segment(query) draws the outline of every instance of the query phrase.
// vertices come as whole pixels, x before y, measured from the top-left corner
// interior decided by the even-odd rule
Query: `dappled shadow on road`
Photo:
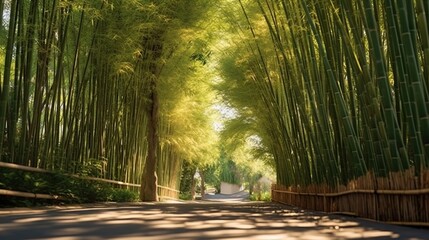
[[[93,205],[85,208],[75,207],[50,208],[35,210],[26,210],[0,211],[0,239],[158,239],[293,239],[414,239],[424,239],[424,236],[429,236],[429,231],[381,224],[352,218],[305,211],[295,208],[277,204],[257,203],[230,203],[195,202],[191,203],[130,204],[126,205],[114,204]]]

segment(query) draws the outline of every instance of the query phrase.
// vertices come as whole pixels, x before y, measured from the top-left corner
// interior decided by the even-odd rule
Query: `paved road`
[[[249,193],[245,191],[241,191],[234,194],[207,194],[204,196],[204,200],[215,202],[240,202],[249,201]]]
[[[214,202],[204,201],[181,203],[158,203],[102,204],[79,206],[53,207],[33,209],[0,209],[0,240],[17,239],[86,239],[90,240],[109,239],[181,240],[188,239],[241,239],[245,240],[308,239],[314,240],[329,239],[408,239],[412,240],[429,239],[429,230],[415,229],[382,224],[353,218],[305,211],[295,208],[278,204],[230,201],[220,201]]]

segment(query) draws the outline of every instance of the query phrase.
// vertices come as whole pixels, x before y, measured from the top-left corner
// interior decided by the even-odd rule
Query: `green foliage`
[[[194,61],[199,62],[203,65],[206,65],[211,54],[211,51],[208,51],[203,53],[199,52],[194,52],[190,57],[191,60]]]
[[[189,192],[183,192],[182,194],[182,191],[179,195],[179,199],[184,200],[192,200],[192,194]]]
[[[215,188],[217,192],[220,192],[220,188],[221,182],[225,182],[235,184],[241,184],[252,192],[254,187],[262,176],[267,177],[271,179],[275,179],[273,169],[267,162],[264,158],[260,157],[258,153],[254,153],[252,148],[247,145],[248,141],[245,141],[244,145],[235,145],[235,149],[233,152],[230,148],[227,152],[225,147],[220,147],[218,159],[213,164],[209,165],[204,168],[204,176],[206,184]],[[226,140],[222,141],[226,143]]]
[[[111,189],[111,195],[109,198],[110,201],[117,202],[133,202],[138,201],[139,197],[138,192],[134,191],[131,191],[127,189],[122,189],[114,188],[116,189]]]
[[[195,187],[194,177],[197,169],[196,166],[191,163],[187,161],[183,161],[181,174],[180,187],[180,197],[181,199],[189,197],[192,198],[192,187]]]
[[[103,178],[102,173],[106,171],[105,167],[107,163],[106,159],[99,159],[91,158],[86,161],[82,163],[77,163],[75,166],[76,171],[79,175],[84,176],[98,177]]]
[[[210,186],[214,187],[216,190],[216,192],[220,192],[220,188],[221,182],[219,174],[220,173],[219,162],[214,163],[216,164],[212,164],[208,166],[204,169],[204,174],[205,182],[207,186],[206,189],[210,188],[208,187]]]
[[[258,201],[271,202],[271,193],[267,191],[262,191],[264,192],[255,193],[250,195],[249,198],[252,201]]]
[[[113,201],[116,202],[130,202],[138,200],[138,193],[125,189],[118,189],[114,188],[109,184],[93,181],[80,179],[55,173],[37,173],[14,170],[0,168],[0,187],[4,189],[25,192],[56,195],[66,198],[66,200],[50,200],[32,199],[16,197],[1,196],[0,206],[26,206],[43,205],[67,203],[87,203]]]
[[[227,159],[221,159],[220,168],[220,181],[229,183],[234,184],[241,184],[242,182],[242,177],[238,170],[237,164],[231,159],[229,158],[225,158]]]

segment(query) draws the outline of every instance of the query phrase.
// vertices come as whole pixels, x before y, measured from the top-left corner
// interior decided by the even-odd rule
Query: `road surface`
[[[326,239],[407,239],[412,240],[429,239],[429,230],[388,225],[360,219],[317,212],[306,211],[293,207],[271,203],[262,203],[221,200],[217,197],[216,201],[176,202],[164,203],[137,203],[121,204],[111,203],[76,206],[47,207],[32,209],[0,209],[0,240],[17,239],[56,239],[60,240],[81,239],[95,240],[102,239],[143,239],[148,240],[221,239],[225,240],[232,239],[252,240],[303,239],[319,240]]]

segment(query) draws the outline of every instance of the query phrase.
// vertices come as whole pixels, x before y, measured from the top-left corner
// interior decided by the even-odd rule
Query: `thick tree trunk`
[[[158,161],[158,156],[157,156],[159,141],[158,131],[159,117],[159,102],[157,88],[157,79],[160,73],[160,68],[157,63],[157,60],[161,57],[162,49],[162,45],[159,38],[161,36],[155,35],[151,53],[149,69],[152,74],[150,78],[150,92],[149,99],[150,101],[148,111],[148,133],[147,137],[148,147],[148,152],[142,179],[140,198],[141,201],[158,201],[156,168]]]
[[[157,160],[157,150],[159,141],[157,128],[158,124],[158,97],[156,89],[156,83],[153,79],[151,85],[152,89],[151,98],[151,104],[149,112],[148,129],[148,134],[147,138],[148,144],[148,153],[142,178],[142,184],[141,188],[140,197],[141,201],[158,201],[157,186],[157,177],[156,172]]]

